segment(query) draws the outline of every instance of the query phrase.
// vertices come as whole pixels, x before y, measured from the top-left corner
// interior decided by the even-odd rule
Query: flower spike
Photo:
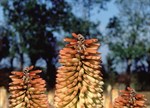
[[[127,90],[124,90],[120,91],[120,95],[116,98],[114,104],[114,108],[146,108],[145,102],[146,102],[145,96],[141,94],[137,94],[134,89],[133,89],[129,87],[128,86]]]
[[[95,39],[86,39],[80,34],[78,34],[72,33],[73,38],[65,38],[64,41],[69,43],[59,52],[59,57],[60,57],[59,61],[61,65],[58,69],[57,74],[56,83],[56,88],[55,95],[54,99],[56,108],[103,108],[102,101],[102,91],[103,93],[102,87],[104,83],[102,80],[101,66],[101,60],[100,53],[97,51],[100,45],[99,43],[95,43],[99,40]]]
[[[40,70],[33,70],[33,68],[35,67],[31,66],[26,68],[22,71],[18,72],[17,71],[11,72],[12,74],[10,77],[12,81],[9,85],[10,85],[9,87],[10,95],[10,99],[9,97],[10,103],[9,108],[49,108],[48,102],[47,100],[47,96],[44,94],[46,90],[45,85],[46,85],[44,80],[38,75],[36,74],[43,72]]]

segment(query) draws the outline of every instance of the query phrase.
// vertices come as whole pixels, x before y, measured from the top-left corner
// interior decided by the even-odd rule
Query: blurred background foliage
[[[43,77],[47,81],[48,89],[54,88],[55,81],[56,69],[58,65],[58,51],[64,44],[63,40],[62,42],[63,37],[70,36],[71,32],[79,33],[83,34],[86,38],[98,38],[103,48],[103,44],[108,46],[108,52],[106,57],[106,61],[102,64],[105,83],[113,85],[117,83],[123,83],[127,86],[132,85],[138,90],[150,90],[150,85],[148,84],[150,81],[150,0],[113,0],[115,5],[116,5],[119,12],[116,16],[112,16],[109,21],[105,29],[105,32],[102,32],[99,28],[101,25],[100,21],[91,21],[92,12],[96,9],[95,13],[98,14],[103,10],[107,11],[107,3],[111,2],[112,0],[76,0],[72,1],[68,0],[1,0],[0,3],[3,10],[4,16],[4,23],[0,25],[0,86],[8,87],[9,80],[8,76],[11,70],[20,69],[24,68],[25,66],[34,65],[44,70]],[[77,16],[77,13],[80,14],[80,17]],[[72,11],[77,9],[77,11],[75,12]]]

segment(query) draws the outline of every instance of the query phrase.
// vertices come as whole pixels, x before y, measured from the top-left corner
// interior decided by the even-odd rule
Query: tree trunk
[[[150,74],[150,57],[149,55],[147,59],[148,67],[148,71]]]
[[[31,61],[31,65],[35,66],[36,63],[38,59],[39,58],[35,55],[29,55]]]
[[[127,64],[126,75],[127,76],[126,79],[125,85],[127,87],[125,88],[130,87],[131,79],[131,60],[129,59],[127,59]]]
[[[20,53],[20,69],[23,70],[24,59],[23,54],[24,53]]]
[[[10,69],[13,70],[13,57],[11,57],[10,60]]]
[[[55,87],[56,79],[56,70],[55,65],[52,64],[50,60],[46,60],[47,66],[47,71],[46,75],[47,85],[48,83],[47,88],[49,89],[53,89]]]

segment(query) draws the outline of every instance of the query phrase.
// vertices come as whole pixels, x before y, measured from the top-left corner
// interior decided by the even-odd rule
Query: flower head
[[[40,70],[36,70],[32,69],[35,67],[31,66],[26,68],[22,71],[15,71],[11,72],[12,74],[10,77],[12,81],[9,85],[10,96],[9,101],[10,99],[10,108],[39,108],[48,108],[48,104],[47,97],[45,94],[46,89],[45,86],[46,85],[44,80],[38,75],[36,74],[43,72]]]
[[[103,107],[102,104],[102,91],[103,93],[102,87],[103,83],[102,79],[101,66],[101,60],[100,53],[97,51],[100,45],[97,39],[86,39],[80,34],[78,34],[72,33],[73,38],[65,38],[64,41],[69,43],[58,53],[60,57],[59,61],[61,65],[58,69],[57,77],[56,82],[57,82],[56,86],[55,97],[55,104],[56,108],[87,108],[85,107],[92,108],[99,108]]]

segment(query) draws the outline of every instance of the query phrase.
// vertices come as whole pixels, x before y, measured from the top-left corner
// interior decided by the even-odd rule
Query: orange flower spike
[[[63,51],[70,52],[70,50],[73,51],[72,48],[64,48]]]
[[[10,72],[14,75],[23,76],[25,74],[22,72],[11,71],[13,72]]]
[[[96,60],[100,60],[102,58],[99,56],[92,56],[88,55],[90,56],[85,56],[86,59]]]
[[[76,38],[78,38],[78,35],[76,33],[72,33],[72,36]]]
[[[30,70],[31,70],[35,67],[33,66],[31,66],[27,69]]]
[[[45,81],[38,75],[36,74],[43,72],[40,70],[33,70],[33,67],[35,66],[31,66],[26,68],[21,72],[12,72],[12,74],[14,74],[9,77],[13,80],[12,81],[9,85],[10,85],[9,89],[10,91],[10,108],[23,108],[27,107],[28,108],[30,107],[35,108],[35,106],[39,108],[49,108],[49,106],[47,100],[46,95],[44,94],[46,90],[45,85],[46,87]],[[34,97],[34,95],[39,95],[39,97]],[[23,77],[18,77],[18,76],[22,76]]]
[[[42,79],[40,78],[35,79],[30,81],[34,83],[35,81],[37,83],[42,81]]]
[[[8,84],[11,85],[20,84],[24,84],[20,82],[12,82]]]
[[[127,87],[127,90],[129,91],[133,91],[135,90],[129,87]]]
[[[140,94],[136,94],[135,97],[136,99],[140,99],[146,97],[144,95]]]
[[[97,50],[96,49],[86,48],[85,52],[86,51],[88,53],[93,53],[93,54],[97,53]]]
[[[12,81],[15,82],[20,82],[20,83],[24,81],[21,79],[16,78],[12,78]]]
[[[94,43],[98,41],[98,39],[88,39],[84,41],[84,44],[90,44]]]
[[[124,90],[120,91],[121,95],[115,99],[114,108],[130,107],[139,108],[145,108],[145,100],[146,100],[142,94],[136,94],[135,90],[131,88],[128,87],[127,90]],[[135,101],[130,101],[133,100]]]
[[[43,71],[41,70],[35,70],[33,71],[32,71],[28,74],[31,75],[36,75],[37,73],[41,73]]]
[[[71,108],[76,107],[78,108],[87,107],[96,108],[94,107],[102,108],[101,99],[102,101],[102,88],[101,88],[103,84],[100,84],[99,81],[103,82],[102,81],[102,75],[100,69],[99,71],[101,58],[97,50],[100,45],[99,43],[93,43],[97,41],[97,39],[93,39],[89,41],[85,42],[87,40],[80,34],[78,34],[72,33],[73,39],[77,41],[71,41],[69,40],[70,43],[65,46],[59,53],[60,57],[59,61],[62,66],[58,68],[57,73],[58,71],[58,74],[56,79],[57,85],[56,83],[55,102],[56,108],[66,108],[70,107]],[[91,100],[96,100],[94,101]]]
[[[71,43],[66,45],[67,46],[72,46],[77,44],[77,41],[73,42],[69,42]]]
[[[77,42],[77,40],[69,38],[65,38],[64,41],[67,42]]]
[[[75,50],[69,50],[69,48],[63,50],[62,51],[61,49],[59,53],[62,54],[67,54],[65,53],[70,54],[76,54],[78,52]]]
[[[140,107],[142,107],[144,105],[145,101],[135,101],[136,105]]]
[[[93,49],[98,50],[99,46],[92,46],[87,49]]]

